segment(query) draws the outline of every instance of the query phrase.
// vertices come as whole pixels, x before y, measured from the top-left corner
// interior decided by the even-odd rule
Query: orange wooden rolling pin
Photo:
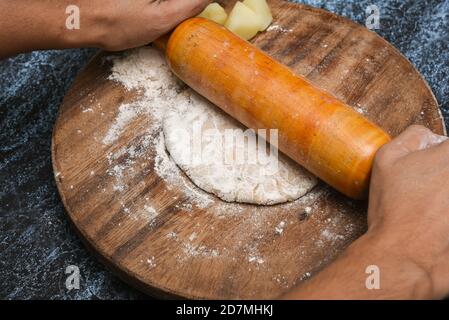
[[[202,18],[192,18],[179,25],[169,37],[156,41],[156,45],[165,50],[168,62],[173,72],[182,80],[192,88],[249,128],[258,129],[279,129],[279,149],[298,163],[339,191],[352,198],[361,199],[366,198],[373,159],[377,150],[391,139],[389,135],[341,101],[309,82],[246,41],[240,38],[218,24]]]

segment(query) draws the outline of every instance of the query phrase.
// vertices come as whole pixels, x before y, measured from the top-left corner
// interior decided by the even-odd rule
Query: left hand
[[[86,0],[85,4],[89,9],[84,11],[86,15],[87,26],[85,31],[86,42],[90,42],[93,46],[112,51],[116,51],[145,45],[155,40],[172,29],[184,20],[194,16],[201,12],[210,0],[136,0],[131,1],[127,0],[118,0],[114,1],[106,0],[98,0],[92,1]]]
[[[43,1],[21,0],[0,0],[0,55],[0,59],[16,54],[36,50],[73,48],[80,47],[95,47],[112,51],[116,51],[146,45],[168,32],[184,20],[198,14],[211,0],[49,0]],[[72,18],[73,13],[67,13],[66,10],[71,4],[79,8],[79,29],[68,29],[65,21]]]

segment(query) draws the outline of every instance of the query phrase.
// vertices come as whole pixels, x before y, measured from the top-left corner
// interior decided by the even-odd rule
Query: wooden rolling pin
[[[167,59],[173,72],[182,80],[192,88],[249,128],[258,129],[278,129],[279,137],[279,149],[298,163],[345,195],[358,199],[366,198],[373,159],[378,149],[390,140],[389,135],[341,101],[311,83],[257,48],[214,22],[201,18],[192,18],[184,22],[175,29],[171,35],[157,41],[155,45],[165,50]]]

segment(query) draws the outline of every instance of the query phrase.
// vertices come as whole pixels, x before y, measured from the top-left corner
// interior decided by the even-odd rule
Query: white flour
[[[274,31],[282,33],[289,33],[294,31],[291,29],[287,29],[280,25],[274,24],[270,26],[269,26],[267,30],[266,30],[267,32]]]
[[[186,88],[169,70],[164,58],[159,51],[151,48],[142,48],[130,51],[123,57],[112,57],[113,65],[109,79],[120,83],[128,90],[136,90],[140,95],[136,100],[130,103],[125,103],[120,106],[116,118],[101,142],[105,145],[112,145],[120,136],[128,125],[139,117],[150,116],[153,121],[147,125],[147,134],[139,144],[140,148],[136,150],[135,146],[125,147],[109,155],[108,159],[110,167],[108,173],[116,179],[114,190],[123,192],[129,187],[124,181],[126,176],[133,174],[133,168],[136,160],[146,154],[149,148],[155,148],[154,170],[159,176],[170,184],[180,185],[188,197],[197,207],[204,208],[214,201],[212,196],[194,188],[190,184],[167,154],[162,131],[162,122],[164,114],[173,107],[183,103],[178,94]],[[116,164],[117,160],[125,155],[127,159],[124,163]],[[188,204],[184,209],[191,209],[192,204]]]
[[[156,121],[152,127],[153,132],[161,129],[161,123],[164,113],[173,106],[179,91],[182,87],[181,83],[171,72],[168,68],[164,58],[160,52],[151,48],[143,48],[130,51],[124,58],[113,58],[114,63],[110,79],[119,82],[128,90],[137,90],[143,95],[136,101],[129,104],[124,104],[120,106],[118,115],[114,123],[103,140],[104,144],[108,145],[114,142],[120,135],[126,126],[134,119],[142,114],[151,114]]]

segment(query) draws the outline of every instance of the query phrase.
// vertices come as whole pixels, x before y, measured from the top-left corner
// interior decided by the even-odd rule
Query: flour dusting
[[[137,160],[148,155],[150,149],[155,149],[154,166],[153,170],[163,179],[171,184],[181,185],[191,202],[201,208],[205,208],[214,201],[212,197],[205,193],[194,189],[170,158],[165,149],[164,138],[162,132],[162,122],[164,114],[175,106],[179,106],[183,101],[179,96],[180,92],[184,91],[185,87],[170,71],[161,53],[151,48],[143,48],[130,51],[122,57],[115,57],[111,59],[113,63],[109,79],[121,83],[127,90],[139,92],[139,96],[134,102],[121,104],[113,123],[108,130],[102,141],[103,145],[112,145],[121,136],[128,125],[140,118],[151,116],[152,122],[146,126],[146,136],[139,142],[140,149],[136,150],[135,146],[124,147],[108,155],[109,168],[108,172],[115,180],[114,191],[125,192],[130,187],[126,183],[128,177],[132,176],[134,172],[133,167]],[[191,209],[192,205],[187,204],[183,209]],[[126,157],[126,161],[118,161],[121,157]]]
[[[288,33],[293,32],[293,29],[288,29],[283,27],[283,26],[276,24],[272,24],[272,25],[268,27],[266,31],[268,32],[273,31],[283,33]]]

